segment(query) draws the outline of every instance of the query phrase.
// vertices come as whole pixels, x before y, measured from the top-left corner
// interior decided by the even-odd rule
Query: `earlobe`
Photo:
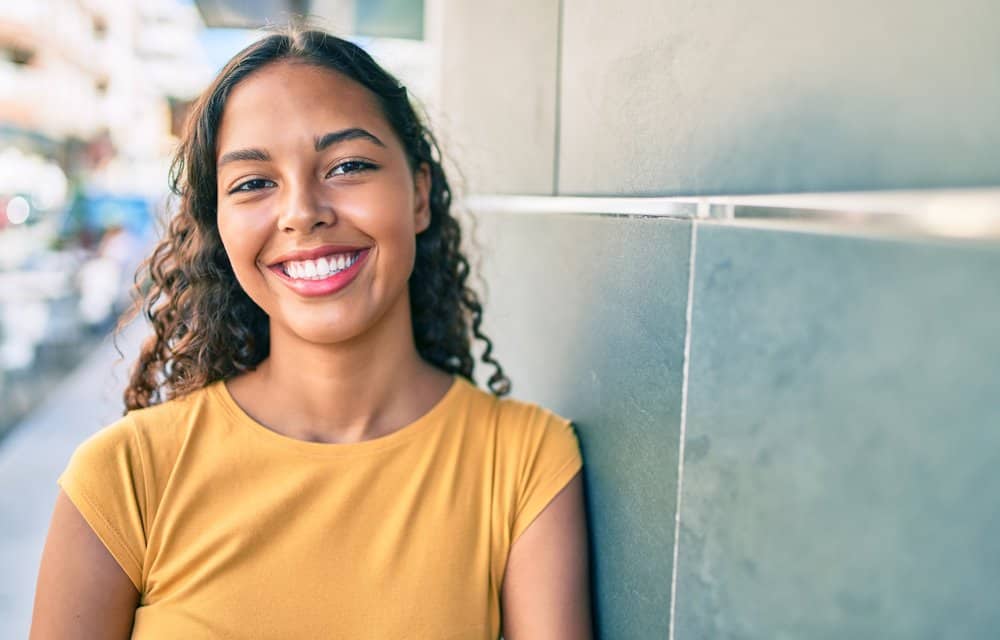
[[[419,233],[425,230],[429,227],[431,218],[430,203],[429,204],[431,181],[429,165],[423,162],[414,174],[414,187],[415,207],[414,211],[416,232]]]

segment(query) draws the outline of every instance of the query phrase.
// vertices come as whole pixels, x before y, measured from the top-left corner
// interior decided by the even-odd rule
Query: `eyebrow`
[[[270,156],[266,152],[259,149],[243,149],[229,152],[220,157],[216,167],[220,167],[227,163],[239,161],[270,161]]]
[[[364,129],[355,127],[338,131],[326,133],[325,135],[315,138],[314,145],[316,151],[319,152],[331,146],[348,140],[357,139],[366,139],[379,146],[384,147],[386,146],[378,137]]]
[[[331,146],[353,139],[365,139],[381,147],[386,146],[378,137],[364,129],[355,127],[324,134],[314,138],[314,147],[317,152],[322,151]],[[255,148],[246,148],[225,153],[218,161],[217,168],[225,164],[238,161],[270,161],[270,155],[265,151]]]

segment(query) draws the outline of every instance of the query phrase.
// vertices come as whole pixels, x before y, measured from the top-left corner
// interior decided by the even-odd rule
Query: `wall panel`
[[[486,315],[488,331],[495,340],[496,353],[514,381],[514,396],[542,403],[576,422],[583,450],[591,526],[597,617],[604,639],[665,638],[667,634],[674,532],[680,405],[689,257],[690,223],[678,221],[563,215],[490,214],[479,217],[480,233],[486,252],[484,273],[490,286]]]
[[[703,638],[849,638],[912,639],[994,637],[1000,618],[997,601],[1000,555],[1000,388],[998,380],[1000,309],[1000,247],[878,240],[708,226],[698,226],[677,588],[676,640]]]
[[[441,95],[442,107],[435,130],[440,132],[444,150],[465,177],[464,191],[474,193],[508,193],[551,194],[553,189],[555,144],[559,2],[555,0],[505,2],[445,0],[443,10]],[[457,171],[450,177],[457,182]]]
[[[995,0],[956,0],[952,2],[893,0],[872,3],[866,0],[771,2],[659,0],[577,0],[564,6],[558,188],[564,194],[692,195],[1000,185],[1000,120],[996,116],[1000,98],[1000,37],[1000,7]]]

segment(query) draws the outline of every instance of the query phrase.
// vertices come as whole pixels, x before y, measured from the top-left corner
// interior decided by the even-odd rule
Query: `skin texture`
[[[336,72],[299,63],[279,62],[260,69],[235,87],[227,100],[217,138],[217,160],[238,151],[256,150],[218,167],[218,229],[239,284],[269,316],[271,355],[256,369],[226,382],[235,401],[258,422],[283,435],[309,441],[336,443],[355,442],[383,436],[423,416],[447,391],[453,378],[420,358],[413,341],[407,281],[414,265],[416,235],[430,224],[428,167],[410,167],[401,144],[379,108],[375,97],[363,86]],[[553,500],[512,546],[502,588],[503,629],[506,640],[591,638],[587,551],[582,483],[579,475]],[[139,593],[65,496],[59,495],[42,562],[31,638],[128,638]],[[356,278],[344,290],[311,299],[297,294],[267,267],[280,255],[327,244],[371,247],[371,252]],[[333,131],[362,128],[383,144],[356,137],[317,151],[316,140]]]
[[[582,473],[578,473],[512,544],[501,592],[502,629],[504,640],[552,639],[557,640],[587,640],[593,637],[589,585],[588,543]]]
[[[135,609],[139,601],[139,593],[131,581],[65,494],[59,491],[41,561],[36,590],[30,640],[110,640],[130,637]]]

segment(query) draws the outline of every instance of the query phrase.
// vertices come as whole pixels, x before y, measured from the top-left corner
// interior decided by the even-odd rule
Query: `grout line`
[[[559,192],[560,146],[561,128],[560,130],[561,112],[562,61],[562,53],[564,0],[559,0],[557,11],[556,69],[555,88],[554,127],[553,166],[553,184],[552,195],[556,196]]]
[[[663,197],[638,198],[626,197],[491,195],[474,195],[461,200],[461,206],[479,213],[497,212],[536,215],[552,214],[657,217],[680,219],[697,219],[706,224],[806,233],[923,241],[938,239],[958,242],[981,241],[995,244],[1000,237],[1000,197],[998,197],[998,214],[995,219],[977,219],[974,214],[964,217],[958,213],[948,219],[931,217],[918,213],[867,214],[833,209],[823,210],[787,210],[775,215],[775,209],[715,202],[710,198],[698,200]]]
[[[683,476],[690,367],[694,285],[696,262],[698,221],[692,221],[689,264],[688,293],[685,316],[685,326],[684,357],[682,371],[682,384],[680,430],[678,456],[678,467],[674,538],[668,635],[668,640],[674,640],[677,590],[680,526]]]
[[[693,218],[696,214],[697,204],[693,202],[682,202],[667,198],[570,197],[557,196],[493,195],[473,195],[462,200],[462,206],[481,212],[494,212],[534,214],[563,213],[573,214],[634,215]]]
[[[992,231],[964,235],[944,232],[930,228],[922,228],[916,224],[881,225],[873,224],[855,224],[847,221],[827,220],[812,221],[802,218],[771,219],[761,218],[735,218],[704,219],[700,221],[706,225],[767,231],[829,236],[886,241],[940,243],[945,245],[966,246],[980,243],[986,246],[995,246],[1000,236],[1000,225]]]
[[[781,217],[823,214],[846,215],[852,217],[868,215],[891,217],[908,217],[928,215],[932,217],[950,217],[956,215],[970,215],[977,220],[997,220],[1000,216],[1000,187],[987,188],[961,188],[884,191],[875,190],[846,192],[814,192],[734,195],[710,194],[695,196],[671,195],[637,195],[611,194],[531,196],[527,194],[493,194],[487,193],[469,194],[474,198],[487,198],[497,202],[517,205],[518,201],[527,197],[533,200],[532,205],[540,208],[538,212],[547,212],[551,207],[562,208],[562,200],[581,203],[600,201],[609,207],[608,213],[617,212],[614,203],[624,203],[629,210],[643,204],[663,202],[684,203],[695,208],[699,204],[722,207],[728,214],[737,217]],[[557,65],[558,75],[562,74],[562,45],[560,44]],[[556,93],[561,104],[561,80]],[[562,42],[562,33],[557,37]]]

